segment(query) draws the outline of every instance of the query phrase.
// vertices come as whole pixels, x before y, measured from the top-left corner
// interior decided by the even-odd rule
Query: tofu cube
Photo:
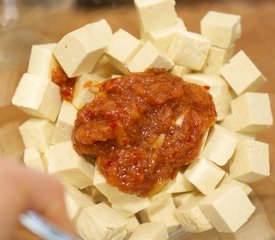
[[[241,18],[239,15],[235,15],[217,12],[211,11],[209,11],[203,18],[201,21],[201,32],[203,36],[205,36],[211,40],[212,44],[212,45],[217,46],[223,48],[227,48],[238,39],[240,38],[241,34],[241,23],[240,25]]]
[[[249,218],[255,210],[255,208],[243,190],[237,185],[232,183],[233,184],[225,184],[221,186],[215,190],[205,198],[203,202],[201,202],[199,206],[204,214],[209,220],[213,226],[217,229],[218,232],[236,232]]]
[[[96,165],[93,181],[93,184],[102,194],[106,196],[110,203],[112,204],[112,208],[114,209],[126,217],[129,217],[150,205],[150,201],[146,198],[141,198],[131,194],[127,194],[118,190],[117,188],[112,186],[108,184],[106,179],[102,174]]]
[[[170,45],[178,29],[179,30],[186,31],[186,28],[182,19],[178,18],[177,23],[171,26],[170,26],[154,31],[148,33],[148,40],[162,52],[165,53],[167,52]]]
[[[209,230],[213,228],[213,227],[209,221],[205,216],[201,210],[199,206],[199,205],[205,197],[201,195],[200,195],[192,197],[188,200],[178,208],[175,212],[175,214],[179,222],[185,231],[190,232],[201,232]]]
[[[123,240],[127,233],[126,226],[128,222],[126,218],[122,216],[113,209],[105,204],[99,204],[84,208],[77,219],[75,226],[79,234],[83,239],[96,240],[102,239],[107,240],[112,240],[114,239],[119,240]]]
[[[266,93],[254,93],[248,92],[236,98],[231,102],[232,116],[232,126],[235,131],[243,133],[254,133],[269,127],[273,124],[273,120],[269,95]]]
[[[182,205],[186,204],[189,200],[194,198],[196,196],[200,194],[199,192],[195,191],[191,192],[189,192],[177,194],[174,194],[173,197],[176,208],[180,207]]]
[[[82,74],[91,72],[98,61],[103,54],[109,42],[112,35],[112,31],[109,25],[103,18],[102,20],[92,23],[86,25],[65,35],[57,44],[53,51],[56,58],[66,73],[70,78],[78,76]]]
[[[13,105],[17,106],[23,111],[32,116],[39,117],[47,119],[51,121],[55,121],[59,112],[61,106],[61,102],[60,91],[59,86],[53,83],[50,79],[31,74],[25,73],[21,79],[18,85],[12,100]]]
[[[139,225],[135,232],[132,235],[129,239],[130,240],[142,240],[146,239],[155,240],[168,240],[169,236],[165,226],[163,223],[144,223],[140,225]]]
[[[176,4],[175,0],[134,0],[134,2],[136,9],[139,21],[140,27],[142,30],[142,32],[146,33],[161,29],[172,25],[176,23],[178,18],[175,9],[175,4]]]
[[[213,46],[211,46],[207,59],[202,71],[207,74],[210,74],[219,75],[220,71],[221,68],[231,59],[234,54],[235,45],[233,43],[230,47],[226,48],[221,48]]]
[[[144,45],[137,53],[128,64],[127,66],[130,72],[142,72],[149,68],[163,68],[167,70],[171,69],[173,66],[173,62],[169,59],[167,55],[162,53],[158,51],[156,47],[151,44],[150,42],[146,42]]]
[[[142,222],[159,222],[164,223],[166,227],[168,232],[173,232],[178,229],[179,225],[179,223],[174,214],[174,213],[176,209],[172,195],[170,193],[162,192],[155,195],[150,199],[151,201],[150,206],[145,209],[141,210],[138,215]]]
[[[48,151],[46,155],[48,162],[48,173],[56,176],[61,178],[65,182],[77,188],[81,189],[86,187],[92,185],[92,181],[94,173],[94,166],[86,161],[84,158],[79,155],[74,151],[72,141],[66,141],[50,146]]]
[[[220,73],[238,96],[248,91],[255,91],[267,81],[266,79],[254,64],[243,51],[240,51],[229,60],[229,63],[225,64],[220,70]]]
[[[201,70],[206,60],[211,45],[210,41],[206,38],[196,33],[185,31],[177,31],[172,41],[167,53],[170,58],[178,65],[182,65],[190,68],[194,70]]]
[[[94,73],[90,74],[84,74],[77,78],[76,81],[74,88],[73,98],[72,103],[77,109],[81,109],[86,103],[89,103],[94,99],[95,95],[98,91],[98,87],[102,82],[106,80],[106,78],[101,76],[101,75]]]
[[[40,153],[44,153],[48,148],[50,144],[50,140],[52,136],[54,128],[53,124],[47,120],[43,119],[31,118],[22,124],[19,128],[20,133],[22,137],[24,144],[26,148],[33,148],[37,149]]]
[[[209,88],[208,92],[212,95],[215,106],[215,107],[217,114],[217,121],[220,121],[224,119],[226,115],[230,113],[231,110],[230,105],[231,102],[233,97],[225,81],[220,77],[215,75],[201,74],[197,73],[199,74],[189,74],[183,75],[183,80],[192,83]]]
[[[41,156],[40,152],[35,148],[27,148],[24,150],[24,154],[23,161],[26,167],[32,169],[36,170],[47,173],[47,164]]]
[[[248,183],[254,182],[265,177],[270,175],[269,151],[269,147],[268,144],[250,139],[244,140],[239,140],[236,151],[233,157],[229,168],[230,172],[230,176],[235,179]]]
[[[123,73],[128,74],[129,72],[126,65],[134,56],[140,48],[141,44],[140,40],[139,40],[129,33],[123,30],[124,29],[119,29],[118,31],[114,33],[107,48],[106,54],[109,60],[117,69]]]
[[[189,182],[181,171],[179,171],[176,177],[176,178],[169,182],[168,183],[162,190],[163,191],[169,193],[178,193],[189,192],[196,189],[195,188],[190,182]]]
[[[207,158],[200,157],[193,161],[188,167],[185,171],[184,175],[199,191],[205,195],[206,195],[212,192],[220,181],[224,175],[225,173],[222,169],[217,166],[212,162],[206,159]]]
[[[191,71],[191,69],[187,67],[179,65],[174,65],[172,69],[171,68],[171,73],[181,78],[185,75],[190,73]]]
[[[68,215],[71,220],[71,221],[75,222],[83,209],[84,208],[89,207],[95,205],[95,203],[88,197],[76,188],[67,184],[65,184],[65,198],[66,208]]]
[[[219,186],[218,187],[224,184],[234,183],[235,184],[239,186],[246,194],[247,195],[251,194],[253,191],[253,189],[247,184],[236,180],[232,178],[231,177],[228,173],[226,173],[223,178],[219,184]]]
[[[28,73],[46,78],[51,79],[53,69],[55,69],[58,65],[57,61],[53,55],[53,50],[56,45],[56,43],[52,43],[48,44],[43,44],[33,45],[31,51],[28,68]]]
[[[52,145],[57,143],[66,141],[71,140],[72,136],[73,126],[74,128],[74,122],[76,118],[77,112],[76,108],[70,103],[64,100],[62,104],[61,108],[56,124],[51,141]]]
[[[234,132],[231,131],[218,125],[214,125],[210,133],[205,147],[202,153],[202,157],[203,156],[220,166],[224,166],[233,155],[235,151],[237,144],[237,137]]]

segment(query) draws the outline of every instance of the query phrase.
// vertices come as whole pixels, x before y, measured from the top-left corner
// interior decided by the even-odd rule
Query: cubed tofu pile
[[[214,228],[220,232],[235,232],[250,218],[255,209],[248,196],[252,190],[248,184],[263,178],[269,175],[269,151],[268,144],[255,139],[255,135],[258,131],[270,127],[273,122],[269,97],[267,93],[254,92],[267,80],[243,51],[234,54],[235,41],[241,36],[241,16],[210,11],[201,19],[201,33],[195,33],[187,30],[183,20],[175,13],[175,0],[135,0],[141,36],[139,39],[122,29],[113,33],[111,27],[104,19],[86,25],[65,35],[58,43],[33,45],[27,72],[23,75],[12,100],[14,104],[32,117],[19,127],[25,145],[24,162],[26,166],[58,177],[64,183],[68,213],[82,239],[91,240],[127,239],[136,240],[150,239],[167,240],[170,234],[181,227],[188,232],[201,232]],[[98,90],[98,84],[111,78],[134,72],[144,71],[149,68],[163,68],[191,83],[204,86],[212,96],[217,112],[217,122],[204,136],[199,156],[184,171],[180,171],[174,180],[170,181],[160,192],[151,197],[143,198],[121,192],[108,184],[96,165],[88,162],[74,151],[71,136],[78,109],[92,101]],[[61,66],[69,78],[77,78],[72,102],[62,101],[58,86],[51,81],[52,70]],[[179,125],[183,124],[183,119],[178,119],[175,124]]]

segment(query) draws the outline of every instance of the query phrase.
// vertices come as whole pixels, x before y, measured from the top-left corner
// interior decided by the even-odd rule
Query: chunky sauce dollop
[[[97,165],[110,184],[117,187],[124,192],[144,197],[151,193],[156,187],[174,178],[180,169],[191,162],[198,155],[201,140],[206,130],[215,123],[216,115],[215,107],[211,96],[205,88],[185,82],[180,78],[160,69],[151,69],[141,73],[134,73],[106,81],[100,86],[100,91],[92,102],[84,106],[78,113],[73,134],[74,148],[79,154],[96,158]]]

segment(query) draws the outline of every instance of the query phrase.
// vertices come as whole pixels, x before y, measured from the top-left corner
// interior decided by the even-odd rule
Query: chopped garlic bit
[[[165,134],[161,133],[163,134],[160,134],[154,143],[152,144],[153,148],[157,149],[162,147],[163,144],[165,139]]]

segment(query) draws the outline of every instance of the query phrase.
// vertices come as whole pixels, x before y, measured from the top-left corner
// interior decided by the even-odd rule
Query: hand
[[[0,236],[0,240],[7,240],[15,238],[15,230],[18,225],[18,219],[21,213],[30,210],[36,211],[52,222],[71,233],[75,233],[72,225],[66,214],[63,189],[62,185],[55,178],[26,168],[10,161],[0,159]]]

